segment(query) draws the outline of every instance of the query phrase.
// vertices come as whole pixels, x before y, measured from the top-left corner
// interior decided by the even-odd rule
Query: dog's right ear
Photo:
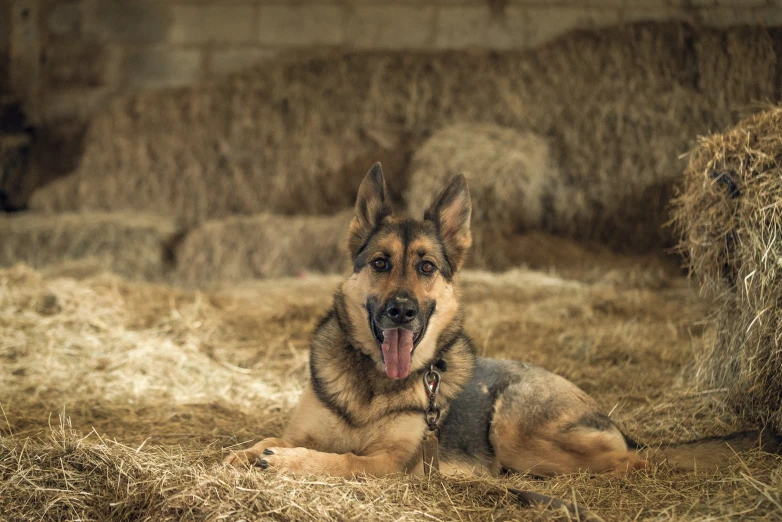
[[[348,243],[351,258],[355,259],[377,226],[388,216],[392,214],[392,209],[389,202],[388,193],[380,163],[375,163],[365,177],[360,186],[355,206],[354,217],[350,225]]]

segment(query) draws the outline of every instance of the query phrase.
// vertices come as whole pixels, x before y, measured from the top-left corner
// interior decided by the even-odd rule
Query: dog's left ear
[[[384,179],[381,163],[375,163],[365,177],[360,186],[355,206],[354,217],[350,225],[348,243],[351,258],[355,259],[361,249],[365,244],[372,233],[383,220],[393,212],[389,201],[387,188]]]
[[[446,255],[453,271],[458,271],[465,259],[472,242],[470,229],[471,207],[471,200],[466,180],[463,174],[457,174],[424,214],[424,219],[434,222],[438,229],[441,238],[445,246]]]

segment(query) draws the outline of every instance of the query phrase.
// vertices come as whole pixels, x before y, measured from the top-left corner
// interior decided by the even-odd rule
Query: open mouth
[[[370,315],[370,326],[373,332],[375,338],[379,346],[381,346],[384,340],[384,336],[383,331],[372,317]],[[426,323],[423,328],[421,328],[419,332],[413,334],[413,347],[417,346],[426,329]]]
[[[370,312],[369,317],[370,327],[381,351],[381,357],[385,366],[385,370],[388,376],[395,379],[404,379],[410,374],[412,354],[425,332],[428,321],[416,332],[402,328],[381,329]]]

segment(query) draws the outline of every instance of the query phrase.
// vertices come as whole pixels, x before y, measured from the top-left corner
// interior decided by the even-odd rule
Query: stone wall
[[[714,26],[742,24],[782,25],[782,0],[298,0],[9,0],[9,14],[0,13],[0,64],[2,74],[4,47],[10,48],[10,87],[22,99],[33,122],[46,124],[82,120],[110,97],[130,91],[192,84],[261,63],[288,49],[326,46],[359,49],[517,49],[540,45],[569,30],[645,20],[683,20]]]

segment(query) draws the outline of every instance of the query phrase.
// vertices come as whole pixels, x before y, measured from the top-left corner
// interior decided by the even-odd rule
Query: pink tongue
[[[388,330],[383,330],[384,339],[382,345],[383,354],[387,375],[392,378],[399,379],[407,377],[410,373],[411,361],[411,354],[413,347],[413,332],[403,329],[390,329]]]

